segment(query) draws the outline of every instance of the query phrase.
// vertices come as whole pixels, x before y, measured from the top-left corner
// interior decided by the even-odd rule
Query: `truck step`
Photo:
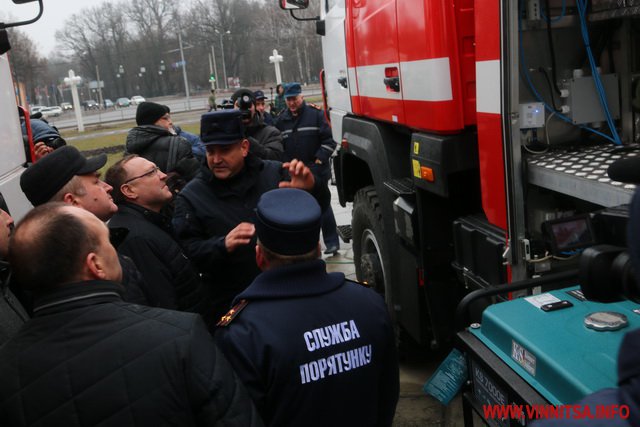
[[[352,229],[351,225],[339,225],[338,227],[337,225],[337,230],[338,234],[343,241],[343,242],[348,243],[351,241],[352,237]]]
[[[384,182],[384,186],[389,190],[396,196],[409,195],[414,194],[415,190],[415,186],[411,178],[401,178],[399,179],[392,179]]]

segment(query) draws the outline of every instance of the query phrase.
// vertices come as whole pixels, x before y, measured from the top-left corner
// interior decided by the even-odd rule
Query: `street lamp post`
[[[96,65],[96,70],[97,86],[98,94],[99,110],[103,108],[104,106],[102,90],[101,82],[100,78],[100,74],[98,65]]]
[[[82,80],[80,76],[76,76],[73,70],[69,70],[68,75],[64,80],[64,82],[66,85],[71,87],[72,97],[76,119],[77,120],[78,132],[84,132],[84,126],[82,117],[81,108],[78,95],[77,86]]]
[[[187,74],[186,69],[186,62],[184,58],[184,51],[181,34],[181,30],[179,27],[178,39],[182,65],[184,85],[185,85],[185,89],[187,104],[187,109],[191,111],[190,98],[190,93]]]
[[[217,71],[217,67],[215,53],[213,43],[211,46],[211,54],[213,62],[213,69],[215,76],[215,86],[219,88],[220,86],[220,81],[218,77]]]
[[[160,63],[159,67],[158,74],[160,77],[160,82],[159,87],[160,91],[160,95],[163,95],[163,74],[166,68],[165,65],[164,60],[161,60]]]
[[[123,65],[119,65],[118,70],[116,74],[117,80],[118,78],[119,82],[122,77],[121,86],[122,92],[125,93],[126,91],[126,89],[124,79],[124,75],[125,71]]]
[[[141,66],[140,68],[140,72],[138,74],[139,78],[140,78],[138,87],[137,88],[138,91],[142,90],[141,89],[143,79],[146,72],[146,68]]]
[[[232,33],[228,30],[225,32],[221,32],[217,30],[214,31],[219,35],[220,41],[221,50],[222,58],[223,73],[224,79],[224,85],[225,89],[228,89],[228,83],[226,71],[225,56],[223,41],[223,36]]]

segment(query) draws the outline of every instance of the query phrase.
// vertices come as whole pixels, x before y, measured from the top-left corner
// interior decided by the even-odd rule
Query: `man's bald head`
[[[96,279],[119,280],[122,271],[114,271],[113,261],[105,262],[111,271],[108,278],[92,275],[87,263],[89,259],[95,258],[95,254],[105,252],[105,241],[109,247],[107,227],[94,215],[83,209],[62,203],[47,203],[33,209],[22,219],[16,228],[11,240],[9,258],[15,280],[23,288],[38,291],[42,291],[77,281]],[[112,255],[107,253],[107,258]],[[105,257],[101,254],[101,260]]]

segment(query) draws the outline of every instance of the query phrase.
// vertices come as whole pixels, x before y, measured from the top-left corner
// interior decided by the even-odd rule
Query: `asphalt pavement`
[[[169,96],[146,99],[150,101],[169,106],[172,114],[186,112],[197,112],[202,113],[208,111],[208,92],[207,94],[190,96],[188,99],[183,96]],[[85,126],[103,124],[121,121],[134,120],[137,106],[133,105],[132,106],[116,109],[82,111],[82,119]],[[58,117],[51,117],[47,119],[50,123],[61,129],[78,127],[75,115],[73,111],[67,111]],[[221,104],[223,100],[231,97],[235,89],[221,90],[216,92],[217,98],[217,104]],[[320,94],[320,89],[318,85],[309,85],[303,89],[303,96],[315,96]],[[268,88],[251,88],[264,90],[269,95]]]

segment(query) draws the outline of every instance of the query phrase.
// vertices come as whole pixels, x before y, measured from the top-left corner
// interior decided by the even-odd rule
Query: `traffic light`
[[[210,74],[209,81],[211,82],[215,82],[216,79],[215,78],[214,74]]]

